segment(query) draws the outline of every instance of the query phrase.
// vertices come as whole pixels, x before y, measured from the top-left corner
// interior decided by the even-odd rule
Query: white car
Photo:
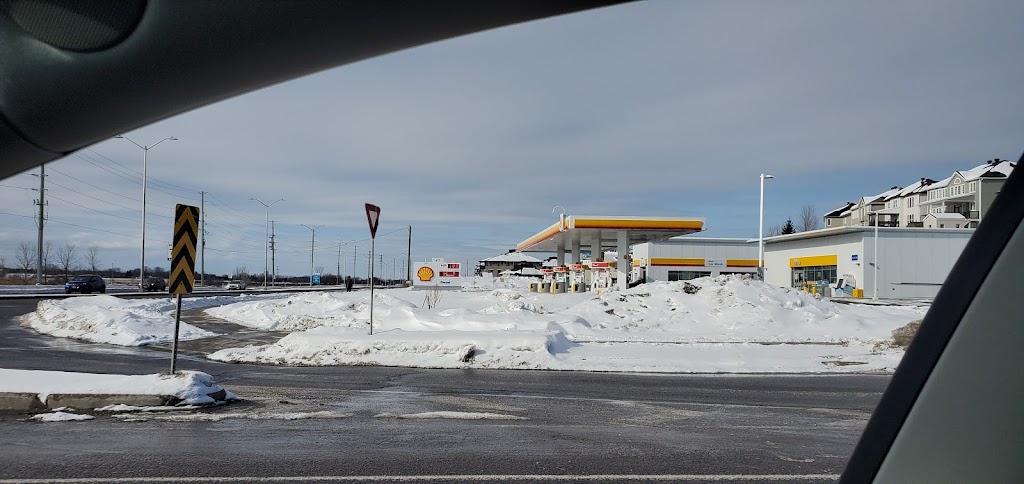
[[[235,280],[226,281],[223,285],[223,289],[228,290],[243,290],[247,287],[243,281]]]

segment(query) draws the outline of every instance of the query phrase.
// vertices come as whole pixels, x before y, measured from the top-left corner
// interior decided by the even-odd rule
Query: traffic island
[[[127,375],[82,373],[52,371],[0,369],[0,413],[9,414],[38,413],[70,408],[88,412],[119,405],[135,407],[164,407],[217,405],[238,399],[235,395],[219,385],[206,373],[191,371],[180,371],[175,374]]]

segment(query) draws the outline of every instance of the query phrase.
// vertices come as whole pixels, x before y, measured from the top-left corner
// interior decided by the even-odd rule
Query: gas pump
[[[553,284],[553,270],[549,268],[542,268],[543,278],[541,284],[540,292],[550,292]]]
[[[585,283],[585,273],[583,264],[572,264],[569,268],[569,292],[575,293],[579,292],[583,292],[586,290]]]
[[[554,283],[551,289],[551,293],[565,293],[567,288],[568,268],[564,266],[554,267]]]
[[[608,290],[612,286],[611,267],[610,262],[599,262],[595,261],[590,263],[591,280],[592,278],[591,291],[600,294]]]

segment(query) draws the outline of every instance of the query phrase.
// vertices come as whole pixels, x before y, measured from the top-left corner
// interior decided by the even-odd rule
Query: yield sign
[[[366,203],[365,206],[368,221],[371,234],[371,238],[375,238],[375,236],[378,226],[380,213],[381,209],[377,206],[372,204]]]

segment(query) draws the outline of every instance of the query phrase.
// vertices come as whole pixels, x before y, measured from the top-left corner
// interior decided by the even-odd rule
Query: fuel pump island
[[[623,290],[628,287],[627,275],[631,269],[629,255],[631,246],[704,231],[704,219],[697,218],[570,216],[562,214],[557,222],[517,245],[517,252],[539,252],[556,254],[556,267],[543,269],[543,282],[531,284],[531,290],[556,293],[589,291],[599,293],[615,288]],[[617,261],[604,261],[604,253],[614,249],[618,255]],[[581,252],[585,249],[591,254],[589,259],[581,259]],[[571,257],[567,265],[566,254]]]

